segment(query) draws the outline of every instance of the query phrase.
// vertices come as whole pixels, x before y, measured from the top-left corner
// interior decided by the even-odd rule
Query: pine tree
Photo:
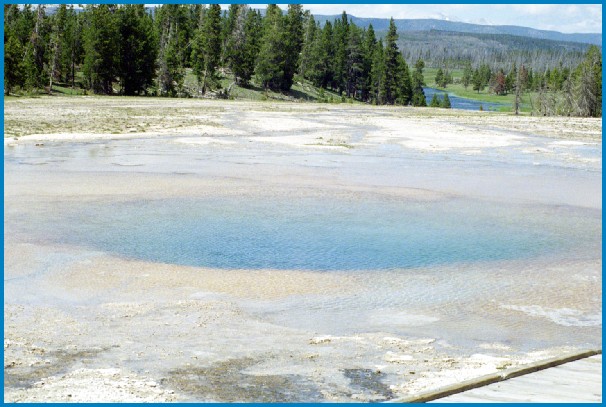
[[[250,9],[247,15],[247,19],[245,27],[246,43],[245,51],[246,59],[243,66],[242,78],[247,82],[248,82],[254,73],[257,57],[260,51],[263,25],[262,22],[262,18],[260,12]]]
[[[465,89],[471,84],[472,80],[473,72],[470,61],[467,61],[464,67],[462,79],[462,83]]]
[[[364,101],[369,101],[371,89],[372,79],[372,70],[373,58],[377,42],[372,24],[370,24],[364,35],[363,53],[364,53],[364,68],[363,77],[366,78],[362,88],[362,92],[361,99]]]
[[[576,71],[577,79],[578,77],[575,91],[579,115],[583,116],[600,117],[602,113],[602,56],[599,48],[595,46],[591,46],[587,52],[584,60],[578,67]]]
[[[364,52],[362,44],[362,32],[356,25],[350,25],[349,30],[349,39],[347,49],[347,63],[348,69],[346,77],[347,84],[346,89],[346,93],[347,97],[352,97],[356,98],[361,96],[361,89],[363,89],[367,80],[364,76],[365,71],[364,60]]]
[[[305,31],[299,67],[299,73],[303,78],[309,79],[309,70],[313,63],[313,48],[316,38],[318,30],[314,17],[307,12],[306,11],[305,27]]]
[[[4,31],[5,35],[10,31],[14,31],[10,34],[16,37],[15,26],[20,17],[20,7],[16,4],[4,4]]]
[[[479,93],[481,92],[480,91],[484,89],[482,74],[480,73],[479,69],[476,69],[473,74],[472,79],[473,90],[478,92]]]
[[[434,92],[432,99],[430,103],[430,107],[435,107],[433,108],[441,107],[441,102],[438,97],[436,92],[435,94]]]
[[[442,69],[443,68],[439,68],[436,74],[435,81],[437,87],[441,87],[441,88],[445,87],[444,84],[444,73]]]
[[[38,17],[39,8],[37,8],[35,12],[31,4],[24,4],[19,12],[20,6],[16,5],[11,6],[8,11],[13,11],[14,21],[12,26],[22,45],[24,45],[32,40],[32,35],[35,30],[35,27],[39,20]],[[10,21],[12,19],[10,15],[6,15],[5,19],[5,23]]]
[[[560,71],[558,67],[554,67],[554,68],[550,73],[549,77],[547,78],[549,85],[550,89],[554,90],[555,91],[559,91],[561,88],[560,75]]]
[[[24,80],[23,52],[23,48],[17,36],[14,32],[10,32],[5,31],[4,58],[4,89],[5,95],[9,95],[13,89],[19,86],[23,86]]]
[[[79,14],[75,12],[72,4],[66,11],[66,24],[63,38],[64,42],[61,48],[62,52],[60,58],[60,69],[64,76],[65,82],[71,82],[72,89],[75,88],[76,66],[82,62],[84,52],[83,50],[82,27],[82,19]]]
[[[332,80],[333,74],[331,60],[333,54],[332,33],[332,25],[328,20],[320,32],[319,28],[312,49],[312,63],[310,69],[309,77],[315,85],[325,89]]]
[[[119,62],[119,38],[118,21],[116,17],[116,7],[111,5],[102,4],[88,6],[88,24],[83,34],[84,40],[84,60],[83,71],[89,87],[96,93],[109,94],[113,93],[113,86],[117,73],[117,69]]]
[[[445,72],[445,88],[448,84],[452,84],[454,82],[453,79],[452,72],[451,74],[450,70],[446,69]]]
[[[246,6],[242,4],[230,4],[226,17],[223,21],[221,32],[221,47],[222,51],[221,58],[223,65],[229,65],[228,58],[234,55],[230,51],[230,43],[233,44],[233,38],[234,32],[238,23],[238,19],[246,12],[243,10]],[[240,21],[240,28],[243,28],[243,25]]]
[[[202,45],[203,61],[203,72],[202,79],[198,78],[202,86],[202,94],[206,92],[208,81],[213,80],[216,74],[216,69],[219,63],[221,55],[221,8],[219,4],[210,4],[203,23],[201,35],[203,39]]]
[[[371,76],[371,99],[374,104],[384,104],[386,100],[385,95],[385,86],[384,84],[386,75],[385,56],[382,41],[378,41],[374,52]]]
[[[31,90],[43,87],[46,80],[46,74],[45,70],[47,41],[47,25],[45,19],[45,5],[38,4],[35,13],[32,13],[33,28],[25,34],[29,37],[25,45],[24,50],[25,55],[23,61],[24,71],[24,85],[26,89]]]
[[[528,72],[523,64],[521,66],[518,72],[517,70],[516,80],[514,86],[515,93],[514,102],[514,111],[515,115],[519,115],[519,107],[520,109],[522,95],[527,85],[528,77]]]
[[[285,57],[283,79],[281,85],[282,91],[288,91],[292,86],[294,75],[297,71],[299,66],[299,60],[303,45],[304,32],[303,25],[303,9],[301,4],[289,4],[287,14],[284,23],[284,48],[283,53]]]
[[[349,23],[345,10],[342,14],[340,19],[335,20],[333,28],[333,51],[334,53],[332,57],[333,65],[332,69],[333,73],[333,81],[332,88],[342,93],[347,87],[347,78],[348,68],[347,64],[348,60],[348,49],[347,51],[349,36]]]
[[[243,54],[245,42],[245,25],[248,6],[239,4],[231,4],[228,10],[227,16],[224,21],[222,36],[222,55],[221,59],[223,66],[229,67],[234,76],[234,80],[237,84],[240,80],[236,71],[239,71],[241,60],[245,56]]]
[[[489,83],[492,76],[492,72],[490,68],[487,64],[481,64],[479,68],[479,73],[481,81],[481,89],[484,89]]]
[[[418,59],[415,65],[415,70],[412,76],[412,86],[413,90],[412,103],[413,106],[418,106],[423,107],[427,106],[426,98],[424,93],[423,86],[425,85],[424,81],[423,70],[425,66],[423,59]]]
[[[185,27],[179,27],[179,31],[186,31],[181,37],[187,37],[188,41],[185,45],[185,49],[183,52],[185,62],[184,65],[193,69],[196,62],[195,60],[193,51],[198,41],[200,31],[207,8],[205,4],[196,4],[187,5],[181,14],[184,14],[179,24]],[[159,37],[160,33],[157,31],[155,36]],[[155,13],[154,14],[154,21],[156,20]]]
[[[191,50],[190,59],[193,72],[198,80],[198,85],[200,82],[200,78],[202,78],[204,73],[204,42],[203,27],[205,20],[207,10],[205,5],[201,5],[197,10],[197,21],[192,40],[191,41]]]
[[[505,78],[505,94],[507,94],[513,91],[515,87],[517,76],[517,67],[515,63],[514,63]]]
[[[398,37],[394,20],[391,18],[388,32],[386,36],[386,42],[384,54],[385,56],[385,72],[384,79],[381,85],[385,104],[395,104],[399,91],[399,86],[401,86],[399,75],[400,66],[400,61],[397,56],[400,55],[397,45]]]
[[[4,4],[4,89],[5,95],[9,95],[15,88],[24,86],[25,76],[25,69],[23,61],[24,49],[23,45],[26,40],[26,35],[20,34],[20,28],[27,25],[26,15],[29,5],[25,5],[22,12],[16,4],[12,5]]]
[[[406,105],[410,104],[413,96],[412,83],[410,71],[408,66],[402,54],[398,52],[397,57],[397,90],[395,103],[401,105]]]
[[[447,93],[445,93],[441,105],[442,108],[451,108],[451,104],[450,99]]]
[[[20,82],[19,86],[24,86],[28,76],[27,72],[28,68],[26,59],[31,59],[32,69],[35,69],[35,62],[33,59],[32,48],[33,33],[36,22],[36,14],[32,9],[31,4],[25,4],[21,6],[14,4],[10,5],[6,4],[4,7],[5,16],[4,21],[5,46],[8,40],[7,33],[12,37],[14,37],[19,45],[15,43],[14,46],[21,49],[22,54],[20,57],[21,63]]]
[[[146,12],[143,4],[138,5],[124,5],[120,10],[120,54],[118,75],[121,83],[122,93],[126,95],[132,95],[144,93],[146,88],[152,85],[155,74],[157,51],[157,42],[151,17]]]
[[[173,4],[165,4],[158,8],[156,12],[156,18],[157,30],[159,38],[159,44],[157,66],[157,73],[158,91],[161,96],[179,96],[183,91],[183,85],[185,74],[186,46],[182,43],[187,36],[182,32],[186,25],[185,10],[181,6]],[[198,43],[193,43],[196,48]]]
[[[539,90],[544,88],[545,87],[544,74],[539,71],[537,71],[535,75],[533,77],[533,90],[535,91],[539,91]]]
[[[569,76],[562,85],[561,94],[561,99],[558,108],[558,114],[566,116],[572,116],[575,112],[575,108],[574,91],[572,78],[573,77]],[[517,109],[516,103],[518,102],[514,101],[514,109]]]
[[[53,82],[62,77],[61,62],[62,48],[65,43],[65,31],[67,15],[67,7],[65,4],[61,4],[54,15],[50,19],[50,31],[49,40],[47,45],[48,61],[47,66],[49,81],[48,92],[52,94]]]
[[[282,12],[278,6],[274,4],[270,4],[266,11],[266,15],[263,22],[263,36],[261,42],[261,46],[256,65],[255,72],[257,79],[265,89],[270,89],[277,90],[282,89],[284,81],[284,66],[286,59],[284,55],[284,20]]]
[[[240,7],[234,23],[234,27],[228,40],[226,53],[228,65],[232,71],[235,82],[245,85],[249,82],[254,72],[255,63],[256,57],[259,51],[259,39],[261,28],[261,19],[258,13],[246,6]]]
[[[412,88],[410,71],[402,55],[399,51],[397,45],[398,36],[394,20],[392,17],[386,39],[386,43],[384,52],[383,73],[382,77],[379,81],[378,95],[376,101],[380,104],[408,104],[412,98]],[[379,61],[374,62],[379,64]]]

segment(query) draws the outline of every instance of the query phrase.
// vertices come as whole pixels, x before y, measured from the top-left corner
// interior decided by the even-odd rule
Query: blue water
[[[496,111],[505,106],[510,106],[505,103],[495,103],[485,102],[459,97],[448,92],[433,88],[425,87],[424,91],[427,103],[429,106],[434,94],[437,94],[439,99],[441,100],[444,94],[448,93],[451,103],[451,107],[453,108],[465,110],[480,110],[480,105],[484,111]]]
[[[371,196],[363,199],[343,197],[226,197],[173,199],[80,205],[72,208],[65,203],[54,210],[55,216],[49,219],[46,209],[31,232],[49,236],[56,242],[82,246],[129,258],[173,264],[230,269],[374,270],[420,267],[473,262],[527,258],[544,254],[564,252],[573,245],[588,244],[601,232],[586,234],[587,230],[595,229],[596,220],[566,210],[533,208],[456,199],[426,202]]]

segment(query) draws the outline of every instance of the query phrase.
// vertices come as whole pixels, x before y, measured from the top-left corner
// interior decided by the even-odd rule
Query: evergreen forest
[[[575,48],[570,55],[576,56],[563,61],[561,52],[556,60],[523,47],[519,52],[500,53],[498,58],[487,60],[478,52],[434,52],[432,57],[416,45],[407,48],[406,36],[400,37],[392,18],[387,31],[375,32],[372,25],[358,27],[345,12],[335,20],[318,21],[299,4],[289,4],[285,10],[273,4],[261,11],[242,4],[232,4],[226,11],[216,4],[166,4],[152,8],[139,4],[113,5],[18,5],[4,4],[4,94],[52,93],[58,87],[102,95],[183,97],[230,97],[232,86],[278,92],[290,92],[295,82],[303,81],[345,100],[379,105],[450,106],[450,101],[426,101],[423,89],[427,84],[427,68],[436,70],[435,85],[443,89],[454,82],[452,72],[455,67],[462,74],[455,80],[465,88],[478,92],[488,91],[496,96],[513,95],[515,113],[519,111],[523,95],[533,93],[532,112],[536,114],[601,117],[602,100],[602,55],[599,46],[588,46],[582,54]],[[510,36],[505,40],[513,46],[525,38]],[[455,33],[442,33],[443,38],[457,38]],[[545,42],[534,41],[546,48]],[[188,75],[196,79],[188,82]]]

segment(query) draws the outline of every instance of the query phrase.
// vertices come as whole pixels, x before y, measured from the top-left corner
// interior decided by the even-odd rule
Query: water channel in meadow
[[[499,111],[501,108],[512,107],[507,103],[485,102],[478,100],[471,99],[460,97],[450,93],[450,92],[434,88],[423,87],[428,106],[434,95],[437,95],[438,99],[441,101],[446,93],[448,93],[452,109],[472,110]]]

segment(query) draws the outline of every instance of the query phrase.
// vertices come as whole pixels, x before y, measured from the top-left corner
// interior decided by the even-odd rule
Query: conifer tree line
[[[80,10],[71,5],[60,5],[51,12],[46,5],[12,5],[4,4],[5,94],[21,89],[46,89],[49,93],[59,82],[62,86],[79,87],[96,94],[180,96],[200,96],[223,91],[219,79],[230,76],[235,84],[283,92],[290,90],[295,80],[307,80],[320,88],[333,90],[344,97],[375,104],[427,106],[423,90],[425,64],[421,58],[407,62],[398,46],[398,35],[393,18],[383,39],[376,35],[372,26],[361,28],[352,23],[345,12],[337,20],[320,25],[300,4],[290,4],[285,11],[273,4],[268,6],[264,14],[244,4],[233,4],[225,11],[216,4],[166,4],[151,10],[140,4],[114,5],[110,4],[86,5]],[[575,69],[559,66],[540,72],[514,65],[497,68],[483,64],[472,66],[473,61],[465,62],[463,84],[479,91],[488,87],[497,94],[535,92],[545,96],[536,102],[543,114],[601,115],[601,50],[592,46],[583,62]],[[446,87],[453,79],[445,66],[436,78],[437,86]],[[189,69],[196,77],[196,87],[186,86],[185,77]]]
[[[470,87],[478,93],[486,89],[497,95],[515,94],[514,103],[514,108],[517,114],[519,109],[522,95],[526,93],[532,93],[531,101],[533,112],[542,115],[555,115],[601,117],[602,93],[602,57],[600,49],[596,46],[590,46],[584,58],[576,68],[571,69],[560,64],[552,69],[548,68],[543,71],[536,71],[523,65],[511,64],[508,70],[501,67],[492,70],[488,64],[482,64],[474,69],[469,61],[465,64],[460,82],[466,89]],[[436,74],[435,81],[436,86],[443,88],[454,82],[452,76],[447,69],[439,68]]]
[[[402,33],[399,44],[402,48],[403,55],[407,61],[414,61],[418,59],[423,59],[427,65],[433,67],[448,66],[454,69],[463,69],[467,61],[472,61],[475,66],[486,64],[494,68],[509,66],[514,61],[536,71],[545,71],[548,67],[564,66],[570,68],[577,66],[583,59],[590,45],[581,43],[561,42],[550,40],[499,34],[479,34],[437,31],[427,32],[408,32]]]

